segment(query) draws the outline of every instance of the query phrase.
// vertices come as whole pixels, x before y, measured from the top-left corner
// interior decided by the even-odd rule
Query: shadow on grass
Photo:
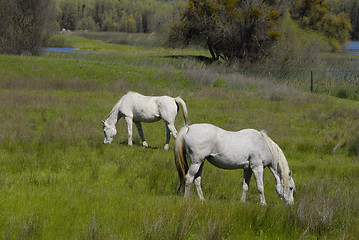
[[[139,142],[135,140],[133,142],[133,146],[131,146],[129,146],[127,140],[123,140],[121,141],[120,141],[116,144],[123,146],[131,147],[135,146],[139,147],[143,147],[143,148],[155,150],[159,149],[163,149],[163,147],[157,146],[153,146],[149,145],[148,147],[144,147],[142,146],[142,142]],[[112,144],[114,144],[113,142]]]
[[[197,55],[167,55],[169,56],[165,56],[165,58],[183,59],[188,59],[197,61],[202,62],[206,64],[211,64],[217,60],[215,59],[203,56]]]

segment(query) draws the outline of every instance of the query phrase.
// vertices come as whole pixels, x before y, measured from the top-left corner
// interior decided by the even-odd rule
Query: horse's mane
[[[132,94],[138,94],[138,93],[131,91],[127,92],[124,96],[121,97],[119,101],[115,104],[108,116],[109,118],[114,112],[118,111],[120,103],[122,102],[122,100],[126,95],[130,94],[134,95]]]
[[[114,106],[108,116],[108,119],[114,112],[118,111],[120,103],[121,103],[122,99],[122,97]]]
[[[269,137],[266,132],[262,130],[260,133],[264,138],[265,139],[270,150],[274,158],[276,155],[278,159],[278,163],[283,181],[284,187],[287,188],[288,186],[289,180],[290,178],[289,173],[290,171],[288,163],[283,152],[277,144],[270,138]]]

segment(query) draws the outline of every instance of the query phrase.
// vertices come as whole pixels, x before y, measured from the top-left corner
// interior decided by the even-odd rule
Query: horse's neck
[[[114,125],[112,126],[116,125],[119,119],[119,110],[118,108],[114,108],[111,112],[106,120],[106,123],[109,125]]]

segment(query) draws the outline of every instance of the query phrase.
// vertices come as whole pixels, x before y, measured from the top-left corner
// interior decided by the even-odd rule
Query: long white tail
[[[183,115],[185,121],[185,125],[188,126],[189,122],[188,113],[187,109],[186,104],[181,97],[178,97],[174,98],[177,104],[181,106],[183,114]]]
[[[180,181],[180,185],[179,190],[183,189],[185,185],[185,177],[188,171],[188,163],[186,157],[184,142],[184,137],[187,132],[188,128],[187,126],[181,128],[178,134],[174,144],[175,162],[178,173],[178,174]]]

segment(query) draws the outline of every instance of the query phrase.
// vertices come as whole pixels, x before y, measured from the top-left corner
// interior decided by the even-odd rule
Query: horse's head
[[[104,134],[105,138],[104,139],[104,144],[108,144],[112,142],[114,137],[115,136],[117,132],[115,126],[116,125],[110,125],[105,122],[107,121],[102,121]]]
[[[295,190],[295,186],[291,171],[289,173],[289,178],[285,184],[283,179],[281,180],[281,184],[276,186],[276,191],[283,202],[284,202],[291,205],[294,203],[294,199],[293,195]]]

